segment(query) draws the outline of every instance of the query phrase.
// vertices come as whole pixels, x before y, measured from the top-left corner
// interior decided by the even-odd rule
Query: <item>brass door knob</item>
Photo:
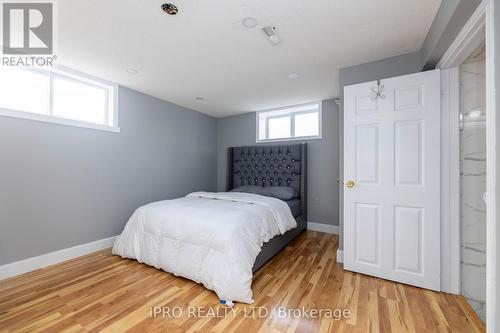
[[[346,183],[347,188],[353,188],[355,184],[356,183],[352,180],[348,180]]]

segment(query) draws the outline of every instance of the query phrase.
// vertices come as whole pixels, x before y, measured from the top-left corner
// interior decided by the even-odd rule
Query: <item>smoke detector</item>
[[[178,9],[174,4],[168,3],[163,3],[161,7],[163,11],[170,15],[175,15],[178,13]]]
[[[274,46],[282,44],[281,43],[281,41],[279,37],[276,32],[276,27],[272,26],[267,26],[263,28],[262,29],[262,30],[268,39]]]

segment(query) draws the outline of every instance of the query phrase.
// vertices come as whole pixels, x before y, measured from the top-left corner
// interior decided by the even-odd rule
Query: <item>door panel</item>
[[[344,169],[345,181],[352,181],[352,188],[344,187],[344,268],[349,270],[436,290],[440,288],[440,71],[430,71],[380,81],[382,97],[377,99],[372,91],[379,88],[376,81],[345,87],[344,98]]]
[[[423,221],[422,221],[424,209],[422,208],[406,207],[395,207],[395,212],[394,216],[395,220],[395,233],[394,245],[395,263],[394,268],[397,270],[413,273],[422,274],[422,254],[422,229]]]
[[[379,256],[380,240],[380,213],[379,206],[371,204],[357,203],[356,206],[355,222],[356,226],[356,260],[357,262],[380,266]]]
[[[412,186],[422,186],[422,170],[423,166],[422,145],[422,121],[410,121],[408,122],[396,122],[394,138],[395,142],[395,156],[394,160],[395,166],[395,184],[401,186],[409,185]]]
[[[420,108],[424,108],[423,99],[423,86],[415,86],[413,87],[407,87],[397,88],[395,91],[395,110],[397,111],[411,109]]]
[[[361,114],[374,113],[379,111],[378,106],[378,101],[371,98],[371,95],[364,95],[360,96],[356,96],[356,114]]]
[[[371,124],[369,125],[361,125],[356,127],[356,141],[355,145],[356,153],[356,159],[355,163],[356,173],[356,178],[358,183],[375,184],[379,182],[379,126],[376,124]]]

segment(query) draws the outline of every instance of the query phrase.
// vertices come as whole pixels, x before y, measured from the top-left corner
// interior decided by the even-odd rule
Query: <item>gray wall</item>
[[[338,175],[339,158],[338,145],[338,108],[333,100],[323,101],[323,138],[319,140],[308,140],[308,187],[308,222],[338,225],[338,186],[336,182]],[[256,116],[254,112],[246,114],[217,119],[217,189],[224,192],[226,184],[227,147],[256,145]],[[282,144],[287,142],[273,143]]]
[[[420,53],[416,52],[394,57],[368,63],[340,69],[339,73],[340,89],[340,98],[343,100],[344,87],[349,85],[397,76],[418,72],[421,70],[420,59]],[[341,183],[343,183],[343,106],[341,106],[339,131],[340,153],[339,157],[340,169],[340,175]],[[343,250],[343,187],[339,187],[339,214],[340,238],[339,249]]]
[[[435,63],[439,61],[439,56],[433,54],[451,19],[452,19],[453,15],[460,3],[460,0],[443,0],[434,20],[421,48],[421,61],[422,69],[429,60]]]
[[[454,40],[482,0],[443,0],[443,1],[433,22],[429,32],[421,48],[421,67],[427,69],[433,69],[437,64]]]
[[[0,265],[119,234],[133,211],[139,206],[154,201],[178,197],[196,190],[216,190],[216,122],[215,118],[121,87],[119,91],[119,111],[121,134],[12,118],[0,117]]]

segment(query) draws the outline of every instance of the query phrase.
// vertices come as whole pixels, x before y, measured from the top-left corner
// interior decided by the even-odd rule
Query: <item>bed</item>
[[[307,143],[300,144],[238,147],[228,148],[227,165],[226,190],[230,191],[236,188],[246,185],[271,186],[287,186],[297,190],[299,197],[287,203],[290,207],[298,226],[283,235],[277,235],[262,246],[261,251],[254,262],[253,271],[254,273],[285,247],[307,228]]]
[[[245,147],[228,148],[227,192],[193,192],[182,198],[155,202],[138,208],[128,221],[122,233],[115,241],[112,252],[124,258],[130,258],[202,284],[208,289],[215,291],[218,297],[227,304],[235,302],[253,303],[251,288],[253,273],[274,256],[306,228],[306,144],[293,145]],[[272,192],[294,192],[293,200],[284,201],[270,196],[243,192],[241,186]]]

